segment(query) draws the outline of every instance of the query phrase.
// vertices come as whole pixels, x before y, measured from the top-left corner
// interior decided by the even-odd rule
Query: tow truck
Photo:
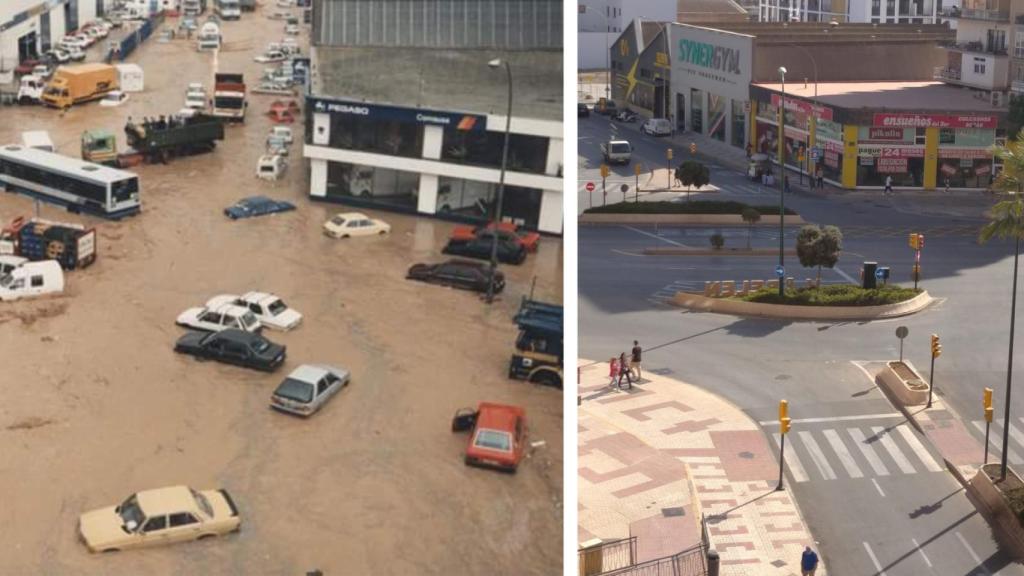
[[[519,310],[513,319],[519,328],[519,333],[515,343],[516,350],[511,357],[509,368],[509,377],[555,387],[561,389],[563,384],[563,310],[562,306],[524,298]]]

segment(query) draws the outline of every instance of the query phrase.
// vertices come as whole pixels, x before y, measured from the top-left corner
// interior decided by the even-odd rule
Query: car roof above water
[[[182,485],[141,491],[137,493],[137,501],[145,515],[149,517],[175,513],[195,509],[196,505],[195,499],[187,486]]]

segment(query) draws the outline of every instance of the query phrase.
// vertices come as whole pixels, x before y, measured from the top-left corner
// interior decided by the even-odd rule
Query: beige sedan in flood
[[[390,225],[382,220],[370,218],[364,214],[355,212],[339,213],[325,223],[323,227],[325,234],[334,238],[344,238],[360,236],[381,235],[389,233],[391,229]]]
[[[160,545],[207,538],[235,531],[240,528],[240,520],[236,506],[226,490],[197,491],[185,486],[174,486],[138,492],[116,507],[107,507],[81,514],[79,525],[79,534],[91,552],[110,552],[146,546]]]

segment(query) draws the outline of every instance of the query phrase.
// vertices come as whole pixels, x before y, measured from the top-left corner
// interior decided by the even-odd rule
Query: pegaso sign
[[[737,49],[718,46],[708,43],[685,39],[681,39],[678,43],[680,60],[705,68],[717,71],[740,75],[740,53]]]
[[[309,97],[308,101],[314,111],[349,116],[357,116],[371,118],[375,120],[390,121],[451,127],[461,131],[482,131],[486,129],[486,117],[478,115],[391,106],[369,104],[358,102],[346,102]]]

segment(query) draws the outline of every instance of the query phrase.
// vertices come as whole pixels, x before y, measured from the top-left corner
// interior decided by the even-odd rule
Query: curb
[[[614,225],[647,224],[675,225],[679,226],[748,227],[751,226],[742,220],[742,216],[738,214],[626,214],[604,213],[583,213],[578,216],[578,223],[582,225]],[[762,227],[779,227],[779,217],[775,215],[764,215],[755,226]],[[807,223],[800,215],[786,215],[783,223],[787,226],[801,226]]]
[[[698,248],[690,249],[687,248],[653,247],[651,248],[644,248],[642,252],[644,255],[663,256],[768,256],[777,257],[780,252],[776,249],[767,248],[743,249],[732,249],[724,248],[719,250]],[[795,256],[797,254],[795,249],[784,250],[784,254],[788,256]]]
[[[778,304],[766,304],[721,298],[713,298],[693,293],[679,292],[669,301],[674,305],[694,311],[744,316],[784,319],[793,321],[836,320],[875,320],[893,318],[910,315],[922,311],[935,301],[925,290],[910,300],[893,304],[873,306],[809,306]]]

